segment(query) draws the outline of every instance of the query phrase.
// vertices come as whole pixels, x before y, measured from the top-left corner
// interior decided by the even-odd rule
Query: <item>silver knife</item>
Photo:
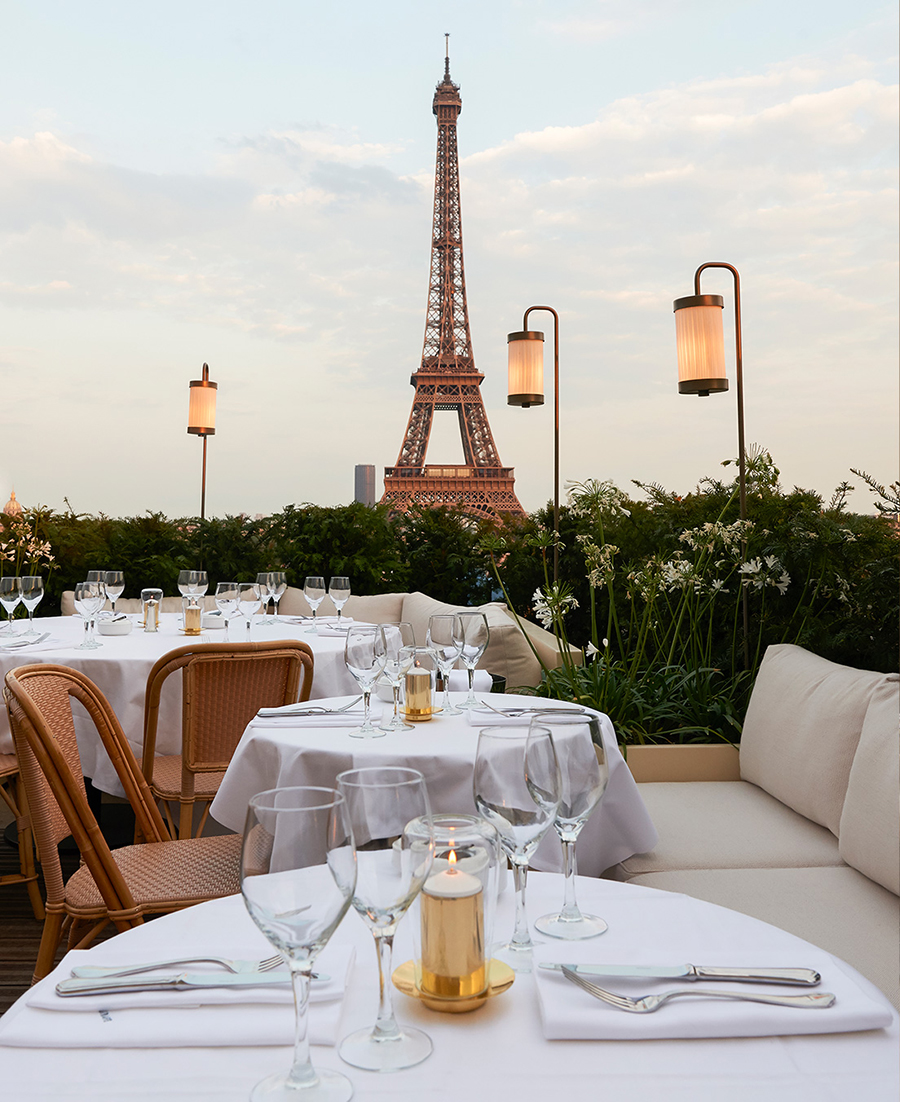
[[[290,973],[286,971],[235,974],[221,973],[181,973],[149,978],[145,975],[132,977],[78,978],[63,980],[56,985],[57,995],[64,996],[106,994],[124,991],[136,992],[141,991],[231,987],[250,987],[290,983]]]
[[[692,980],[722,980],[808,986],[817,985],[821,980],[820,974],[814,970],[803,968],[731,968],[700,966],[689,964],[677,966],[654,966],[603,964],[579,964],[541,963],[540,968],[561,971],[564,966],[582,974],[609,977],[658,978]]]

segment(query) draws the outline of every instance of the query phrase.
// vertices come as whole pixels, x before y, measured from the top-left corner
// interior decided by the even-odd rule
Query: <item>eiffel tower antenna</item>
[[[381,500],[403,511],[414,503],[458,506],[473,515],[499,517],[503,514],[526,515],[514,492],[514,469],[502,466],[490,429],[480,390],[484,375],[475,368],[468,317],[465,286],[456,127],[462,107],[458,86],[451,81],[449,66],[449,34],[445,35],[445,77],[436,87],[432,107],[437,120],[437,147],[430,277],[423,352],[420,366],[409,379],[415,390],[412,409],[396,465],[385,469],[385,491]],[[451,466],[428,465],[425,461],[434,412],[453,411],[457,413],[465,463]]]

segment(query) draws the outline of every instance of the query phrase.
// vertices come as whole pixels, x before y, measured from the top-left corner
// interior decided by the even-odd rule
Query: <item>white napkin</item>
[[[453,670],[450,674],[450,691],[457,692],[468,692],[468,670]],[[484,670],[475,670],[473,682],[474,692],[490,692],[493,684],[493,680],[490,673]]]
[[[179,991],[125,992],[94,996],[60,997],[55,992],[56,983],[69,977],[73,966],[97,962],[95,953],[87,951],[70,951],[59,966],[24,998],[24,1008],[0,1022],[0,1045],[36,1047],[104,1047],[149,1048],[292,1044],[294,1021],[292,989],[290,983],[262,987],[212,988]],[[344,990],[354,962],[355,952],[348,946],[327,946],[314,966],[332,977],[329,982],[311,984],[309,1023],[311,1044],[336,1044]],[[114,963],[138,963],[132,952],[115,959]],[[186,966],[193,971],[216,971],[215,965]]]
[[[348,633],[350,627],[353,623],[352,619],[348,617],[343,617],[340,622],[335,618],[321,618],[316,621],[316,633],[318,637],[327,638],[344,638]]]
[[[508,700],[499,701],[495,710],[485,707],[468,709],[466,717],[469,724],[478,727],[511,725],[516,726],[528,725],[539,710],[568,709],[577,714],[575,705],[567,705],[563,702],[538,699],[536,703],[531,703],[528,698],[522,697],[522,703],[512,703]],[[506,709],[522,713],[520,709],[530,709],[523,714],[507,715],[499,713]],[[595,714],[592,712],[584,714]]]
[[[287,712],[283,715],[271,716],[255,716],[251,726],[265,728],[306,728],[357,727],[362,724],[364,717],[364,710],[359,708],[330,714],[316,713],[308,714]],[[380,708],[372,708],[370,714],[374,721],[380,720],[381,712]]]
[[[770,994],[801,994],[807,991],[830,992],[838,996],[833,1006],[823,1009],[796,1009],[746,1002],[693,998],[674,1000],[650,1014],[635,1014],[607,1005],[577,987],[559,972],[536,967],[534,971],[545,1038],[552,1040],[624,1040],[767,1036],[860,1031],[887,1027],[893,1020],[889,1009],[873,1001],[833,958],[786,958],[781,954],[770,953],[764,958],[742,959],[736,964],[748,967],[810,967],[822,973],[821,985],[808,989],[778,985],[752,985],[752,990]],[[747,985],[726,981],[698,981],[691,985],[682,981],[588,976],[606,990],[635,997],[676,989],[749,990]],[[549,960],[587,960],[583,947],[569,946],[565,951],[555,947],[536,950],[536,956]],[[704,960],[703,964],[714,965],[714,960]],[[734,959],[721,963],[735,965]]]
[[[0,652],[9,653],[18,653],[27,654],[73,647],[73,643],[53,636],[37,644],[33,643],[25,644],[21,641],[22,637],[17,635],[16,639],[6,639],[0,634]]]

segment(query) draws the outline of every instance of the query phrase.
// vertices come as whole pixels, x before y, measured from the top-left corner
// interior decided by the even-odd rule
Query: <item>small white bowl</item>
[[[223,614],[219,612],[203,612],[201,621],[203,630],[225,629],[225,618]]]
[[[126,635],[132,632],[133,628],[133,624],[130,619],[125,618],[113,620],[99,620],[97,623],[97,630],[99,634],[107,636],[119,636]]]

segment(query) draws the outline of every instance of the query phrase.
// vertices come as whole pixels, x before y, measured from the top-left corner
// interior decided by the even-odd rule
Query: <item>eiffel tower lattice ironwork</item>
[[[422,364],[409,380],[415,389],[412,409],[396,466],[385,468],[385,490],[381,501],[402,510],[414,503],[429,505],[454,505],[473,515],[498,517],[503,514],[526,515],[514,491],[514,468],[502,467],[479,389],[484,375],[475,368],[468,317],[464,273],[456,127],[462,104],[458,86],[451,81],[447,53],[443,81],[437,85],[432,107],[437,119],[437,147],[430,279]],[[465,463],[458,465],[427,465],[425,459],[435,411],[457,412]]]

